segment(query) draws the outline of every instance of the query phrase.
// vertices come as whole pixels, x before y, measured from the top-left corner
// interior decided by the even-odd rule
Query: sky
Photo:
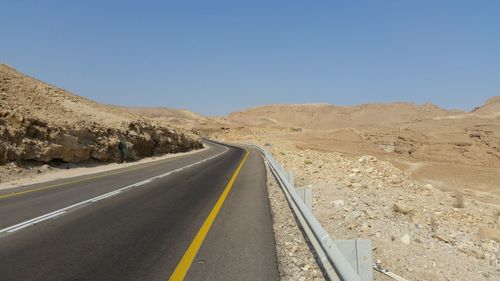
[[[500,95],[500,0],[453,0],[291,1],[230,0],[190,1],[51,1],[2,0],[0,4],[0,61],[8,64],[22,72],[80,95],[102,103],[135,106],[161,106],[186,109],[207,115],[222,115],[254,106],[279,103],[330,103],[340,105],[353,105],[362,103],[403,101],[419,103],[431,102],[446,108],[469,110],[484,103],[491,96]]]

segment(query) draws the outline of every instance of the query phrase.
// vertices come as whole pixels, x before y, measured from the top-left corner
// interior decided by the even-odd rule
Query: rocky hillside
[[[207,126],[216,125],[216,121],[210,118],[206,117],[202,115],[188,110],[184,110],[174,109],[162,107],[135,107],[117,106],[113,106],[120,110],[128,112],[133,114],[151,118],[159,122],[166,122],[171,125],[178,127],[188,128],[201,127]]]
[[[76,163],[92,160],[102,162],[108,162],[119,161],[120,157],[118,146],[121,140],[127,147],[126,159],[133,160],[158,154],[179,152],[199,148],[203,145],[194,138],[180,131],[172,129],[148,119],[91,101],[27,76],[4,64],[0,64],[0,164],[14,161],[19,162],[24,161],[46,163],[53,161],[59,161]]]

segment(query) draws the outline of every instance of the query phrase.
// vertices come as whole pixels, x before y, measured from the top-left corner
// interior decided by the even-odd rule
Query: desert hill
[[[103,126],[114,127],[126,127],[126,123],[135,120],[142,119],[138,116],[135,116],[126,112],[120,111],[68,92],[64,90],[48,84],[34,78],[27,76],[4,64],[0,64],[0,88],[1,110],[25,115],[56,126],[77,125],[87,125],[96,123]]]
[[[120,157],[118,146],[120,141],[126,143],[127,147],[126,159],[136,159],[157,154],[184,151],[201,147],[201,143],[193,137],[182,132],[140,116],[108,106],[103,105],[76,95],[23,74],[4,64],[0,64],[0,164],[14,161],[18,162],[29,161],[41,163],[47,163],[52,161],[75,162],[83,162],[91,160],[102,162],[118,161]]]
[[[331,129],[358,126],[385,125],[389,126],[398,123],[411,122],[453,115],[461,112],[446,110],[431,104],[418,105],[410,103],[390,103],[388,104],[365,104],[351,107],[347,106],[340,106],[325,104],[272,105],[258,107],[247,110],[229,114],[226,119],[229,123],[241,125],[269,127],[300,127],[312,129]]]
[[[500,97],[493,97],[482,106],[471,112],[444,109],[431,104],[394,103],[384,104],[366,104],[355,106],[340,106],[324,104],[274,105],[258,107],[230,114],[222,119],[230,129],[217,132],[213,136],[226,140],[277,143],[287,144],[300,150],[312,150],[326,152],[337,152],[354,156],[372,155],[388,161],[411,174],[413,178],[446,189],[489,191],[500,197],[498,186],[500,178]],[[491,202],[497,199],[486,196],[485,200]]]
[[[473,110],[472,113],[479,116],[486,117],[494,118],[500,116],[500,96],[497,96],[490,98],[485,104]]]
[[[112,106],[122,111],[131,113],[137,115],[154,119],[160,122],[166,122],[173,126],[185,128],[201,127],[206,126],[212,125],[216,125],[216,121],[212,119],[197,113],[187,110],[167,108],[165,107],[138,107],[116,106]]]

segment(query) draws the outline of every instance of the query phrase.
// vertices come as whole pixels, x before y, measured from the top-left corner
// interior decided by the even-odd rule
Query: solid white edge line
[[[135,187],[146,184],[151,182],[155,179],[164,177],[176,172],[181,171],[185,168],[194,166],[219,156],[223,154],[229,150],[229,148],[225,147],[224,151],[212,156],[191,164],[162,174],[127,186],[121,188],[117,190],[106,193],[66,207],[43,215],[0,230],[0,233],[6,232],[11,233],[32,225],[39,222],[55,217],[64,213],[68,210],[83,204],[90,203],[94,203],[122,192],[123,191],[130,188]]]

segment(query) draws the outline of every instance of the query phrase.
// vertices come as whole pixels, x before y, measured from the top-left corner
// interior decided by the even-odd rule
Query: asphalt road
[[[276,251],[269,204],[267,197],[264,161],[257,152],[236,147],[211,144],[210,148],[201,152],[108,172],[25,187],[0,191],[0,280],[169,280],[249,280],[278,280]]]

